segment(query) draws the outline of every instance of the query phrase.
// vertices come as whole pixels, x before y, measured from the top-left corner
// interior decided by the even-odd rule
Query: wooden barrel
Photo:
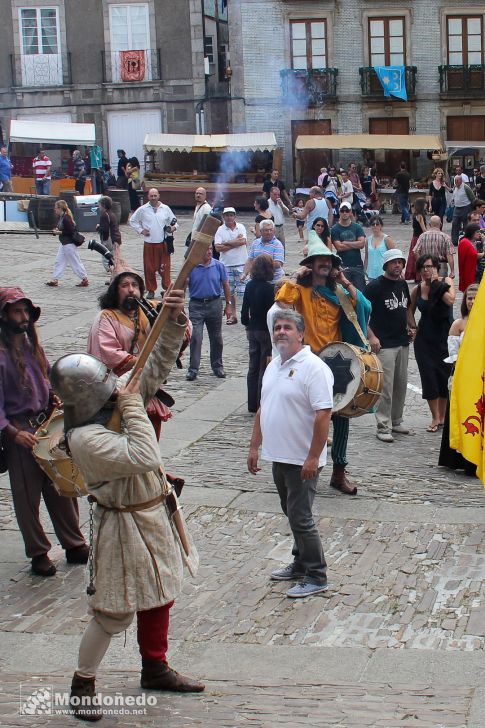
[[[77,206],[74,198],[80,194],[75,190],[62,190],[59,195],[59,199],[61,199],[67,202],[69,208],[75,217]]]
[[[113,201],[112,204],[112,211],[114,214],[117,220],[118,224],[120,224],[121,220],[121,203],[117,201]]]
[[[51,230],[57,226],[57,217],[54,210],[54,205],[56,201],[56,198],[52,196],[39,196],[38,201],[37,224],[39,229],[46,230]]]
[[[36,226],[38,227],[38,207],[39,197],[33,197],[29,200],[28,211],[28,215],[29,227],[33,227],[32,220],[32,216]]]
[[[129,197],[128,190],[124,190],[110,187],[107,192],[107,195],[115,202],[119,202],[121,206],[121,212],[120,223],[125,224],[128,220],[131,209],[130,201]]]

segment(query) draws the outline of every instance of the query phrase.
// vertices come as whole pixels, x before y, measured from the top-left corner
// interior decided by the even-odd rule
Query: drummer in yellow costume
[[[300,262],[301,266],[280,289],[276,297],[277,301],[294,307],[305,319],[305,332],[304,343],[309,345],[312,351],[317,354],[328,344],[337,341],[343,341],[361,347],[363,344],[354,326],[345,314],[337,294],[337,284],[341,295],[348,296],[357,316],[361,329],[366,332],[371,310],[370,303],[345,276],[341,266],[341,259],[324,244],[315,231],[310,231],[308,242],[308,256]],[[353,495],[357,494],[357,488],[350,483],[346,476],[345,467],[347,463],[347,445],[349,429],[349,420],[334,414],[332,418],[333,424],[333,434],[332,451],[333,469],[330,485],[345,494]]]

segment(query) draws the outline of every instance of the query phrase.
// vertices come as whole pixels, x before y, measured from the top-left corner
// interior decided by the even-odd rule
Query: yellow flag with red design
[[[450,403],[450,446],[461,453],[467,460],[477,465],[477,475],[484,484],[485,471],[484,452],[485,427],[485,285],[481,283],[474,304],[472,308],[459,351],[452,383]]]

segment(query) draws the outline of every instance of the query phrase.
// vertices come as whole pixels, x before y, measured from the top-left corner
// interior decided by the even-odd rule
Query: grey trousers
[[[26,554],[28,558],[45,554],[50,550],[51,544],[45,532],[39,516],[40,501],[42,496],[49,513],[57,538],[64,549],[73,549],[85,544],[85,540],[79,526],[79,509],[77,499],[59,495],[47,476],[38,465],[30,451],[5,438],[5,448],[14,507],[19,527],[24,541]]]
[[[190,299],[189,304],[189,318],[193,325],[193,330],[190,343],[190,358],[189,371],[197,373],[200,366],[201,352],[204,324],[207,329],[209,337],[211,367],[213,370],[222,369],[223,365],[222,360],[223,347],[222,328],[222,303],[220,297],[211,301],[205,303]]]
[[[389,433],[392,427],[402,423],[407,386],[407,377],[409,346],[401,346],[392,348],[381,349],[378,354],[384,373],[384,380],[383,389],[377,405],[376,418],[378,432]]]
[[[293,555],[295,572],[305,574],[305,579],[309,582],[320,585],[327,584],[326,570],[327,566],[320,536],[313,517],[312,508],[317,486],[320,468],[315,478],[307,481],[301,481],[301,466],[297,465],[274,462],[272,467],[273,477],[280,499],[282,510],[287,517],[294,537]]]

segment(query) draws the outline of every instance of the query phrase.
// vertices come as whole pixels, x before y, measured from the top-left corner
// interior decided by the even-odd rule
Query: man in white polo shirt
[[[327,440],[333,400],[333,375],[328,366],[303,343],[304,319],[297,311],[281,310],[275,314],[273,322],[273,341],[280,354],[269,363],[263,378],[260,408],[256,415],[247,461],[248,471],[254,475],[260,470],[258,463],[259,449],[262,444],[262,459],[272,462],[273,477],[280,499],[282,510],[287,515],[294,538],[293,563],[271,572],[271,579],[279,581],[296,580],[300,581],[286,593],[289,598],[302,598],[327,590],[326,562],[320,537],[313,516],[312,507],[321,468],[326,464]]]
[[[215,250],[220,253],[220,261],[226,266],[231,296],[231,315],[225,322],[230,325],[237,323],[237,295],[244,296],[245,283],[241,279],[248,256],[247,247],[247,234],[245,226],[236,222],[236,212],[234,207],[225,207],[223,211],[223,223],[216,232],[214,240]]]

